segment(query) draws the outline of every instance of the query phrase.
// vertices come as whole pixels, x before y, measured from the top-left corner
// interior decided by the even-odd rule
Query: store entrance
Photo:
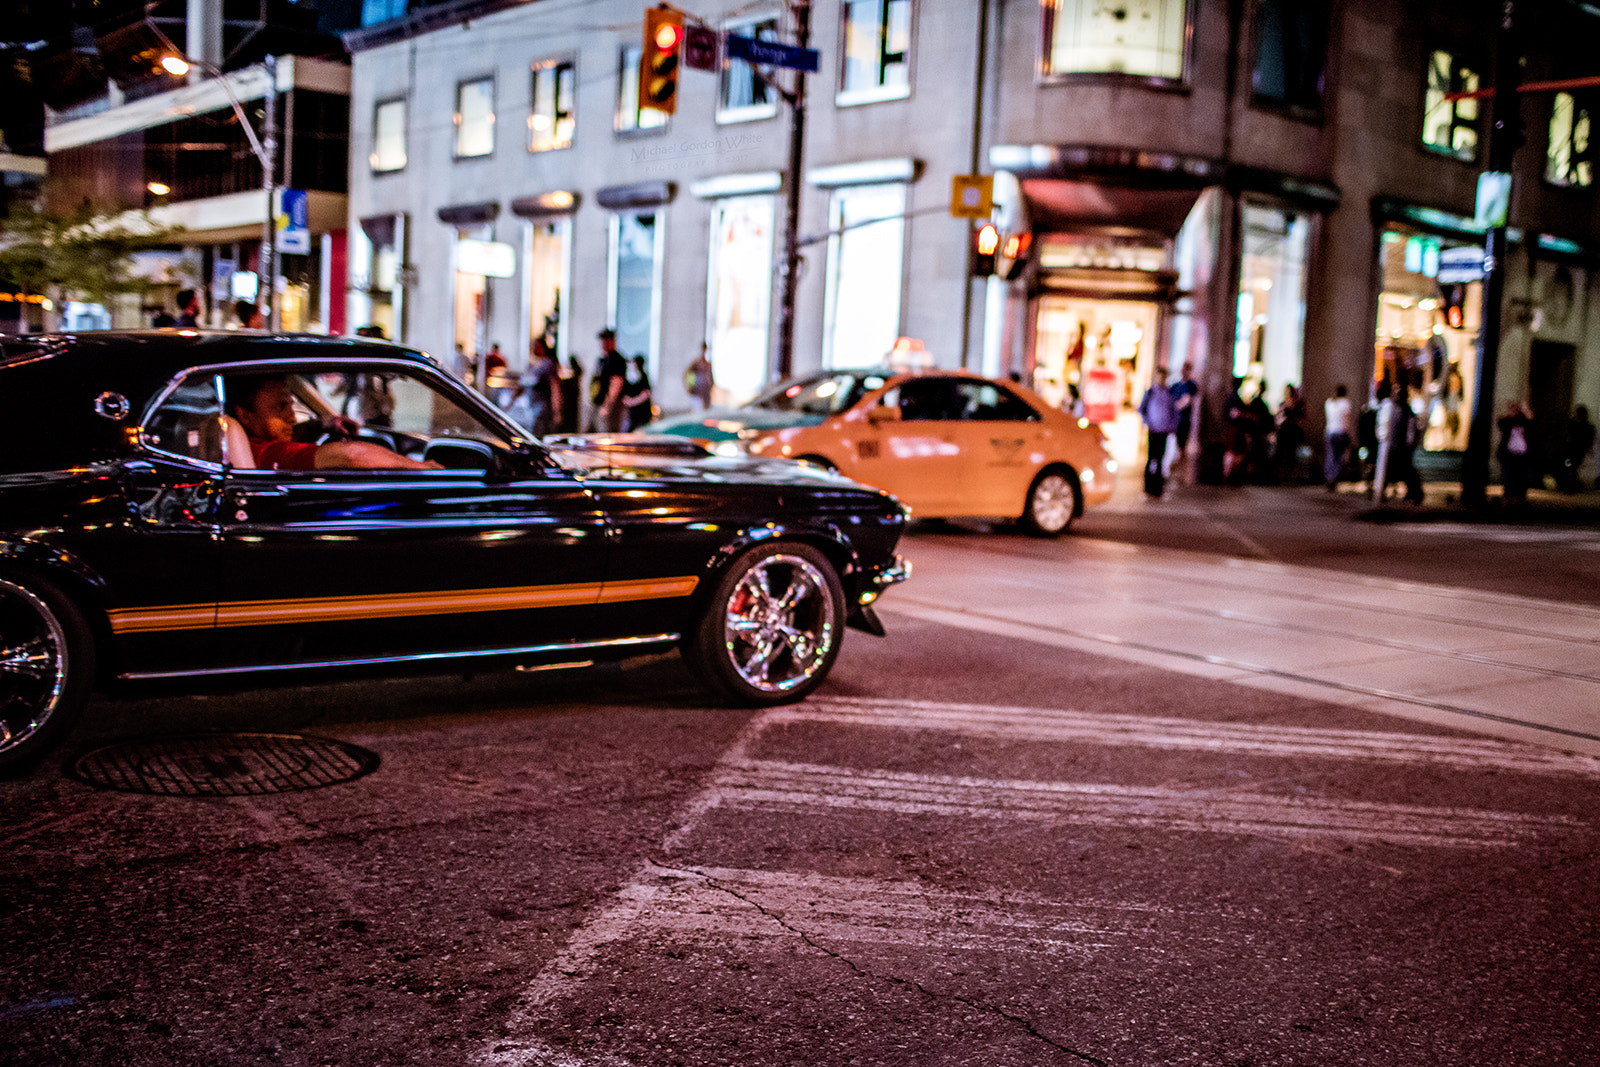
[[[1141,465],[1144,436],[1137,408],[1157,360],[1157,342],[1161,305],[1156,302],[1047,295],[1037,300],[1035,356],[1032,387],[1053,404],[1068,409],[1074,397],[1082,397],[1089,371],[1109,371],[1115,375],[1116,419],[1101,426],[1109,437],[1113,455],[1123,465]]]

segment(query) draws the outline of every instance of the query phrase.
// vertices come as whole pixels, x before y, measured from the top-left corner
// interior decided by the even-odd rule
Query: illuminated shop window
[[[1189,20],[1189,0],[1042,0],[1045,27],[1043,69],[1045,75],[1127,75],[1176,81],[1183,79]]]
[[[757,393],[766,382],[773,269],[774,227],[774,198],[769,195],[724,198],[716,203],[712,220],[712,249],[708,283],[707,332],[716,386],[734,400],[744,400]]]
[[[1449,100],[1447,94],[1477,91],[1480,86],[1479,73],[1451,52],[1439,50],[1430,53],[1424,111],[1423,142],[1427,148],[1466,161],[1473,161],[1477,156],[1479,103],[1475,98]]]
[[[831,214],[826,303],[827,357],[829,367],[862,367],[883,364],[899,335],[903,274],[906,186],[900,182],[837,188],[834,194]]]

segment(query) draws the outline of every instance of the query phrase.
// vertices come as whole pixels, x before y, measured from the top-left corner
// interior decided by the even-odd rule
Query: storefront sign
[[[515,273],[516,251],[510,244],[472,239],[464,239],[457,242],[457,269],[460,273],[480,275],[488,277],[511,277]]]
[[[1103,423],[1114,422],[1117,416],[1118,389],[1117,374],[1108,367],[1097,366],[1084,373],[1082,396],[1086,417],[1090,422]]]
[[[1445,249],[1440,252],[1437,280],[1440,284],[1453,284],[1481,280],[1484,275],[1485,253],[1484,248],[1472,246],[1462,246]]]
[[[283,188],[278,190],[279,202],[279,212],[276,219],[276,248],[280,253],[305,255],[310,253],[310,233],[308,225],[308,207],[306,190]]]

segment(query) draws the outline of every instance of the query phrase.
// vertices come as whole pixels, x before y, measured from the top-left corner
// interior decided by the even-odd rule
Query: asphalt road
[[[35,1064],[527,1064],[531,1065],[784,1064],[1600,1064],[1596,822],[1600,761],[1322,700],[897,612],[886,596],[887,639],[850,633],[831,683],[805,704],[761,712],[710,707],[672,658],[581,671],[314,687],[250,694],[96,705],[65,756],[123,737],[215,728],[300,731],[365,745],[383,760],[371,775],[327,788],[243,798],[168,798],[91,789],[51,766],[0,787],[0,902],[9,921],[0,968],[0,1062]],[[905,548],[961,570],[924,587],[985,583],[995,545],[1072,558],[1085,544],[1012,543],[1013,533],[926,527]],[[1195,530],[1282,562],[1301,549],[1255,520],[1219,513]],[[1563,568],[1577,541],[1481,541],[1477,549]],[[1084,522],[1083,533],[1138,540],[1138,501]],[[1155,507],[1207,509],[1179,494]]]

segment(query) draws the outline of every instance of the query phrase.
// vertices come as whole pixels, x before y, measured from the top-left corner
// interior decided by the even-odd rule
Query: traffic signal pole
[[[794,329],[800,259],[799,217],[806,114],[806,72],[796,69],[792,93],[783,94],[790,106],[791,116],[789,151],[786,177],[785,230],[780,299],[778,347],[776,357],[775,380],[791,377],[793,366]],[[796,37],[798,48],[809,48],[811,9],[810,0],[793,0],[791,5],[796,15]]]
[[[1462,502],[1469,507],[1482,507],[1486,503],[1493,428],[1495,424],[1496,383],[1502,322],[1507,244],[1506,219],[1500,219],[1487,232],[1473,411],[1462,471]],[[1515,152],[1520,140],[1520,95],[1516,90],[1519,74],[1519,51],[1514,33],[1514,0],[1502,0],[1496,59],[1488,162],[1490,171],[1511,174]]]

